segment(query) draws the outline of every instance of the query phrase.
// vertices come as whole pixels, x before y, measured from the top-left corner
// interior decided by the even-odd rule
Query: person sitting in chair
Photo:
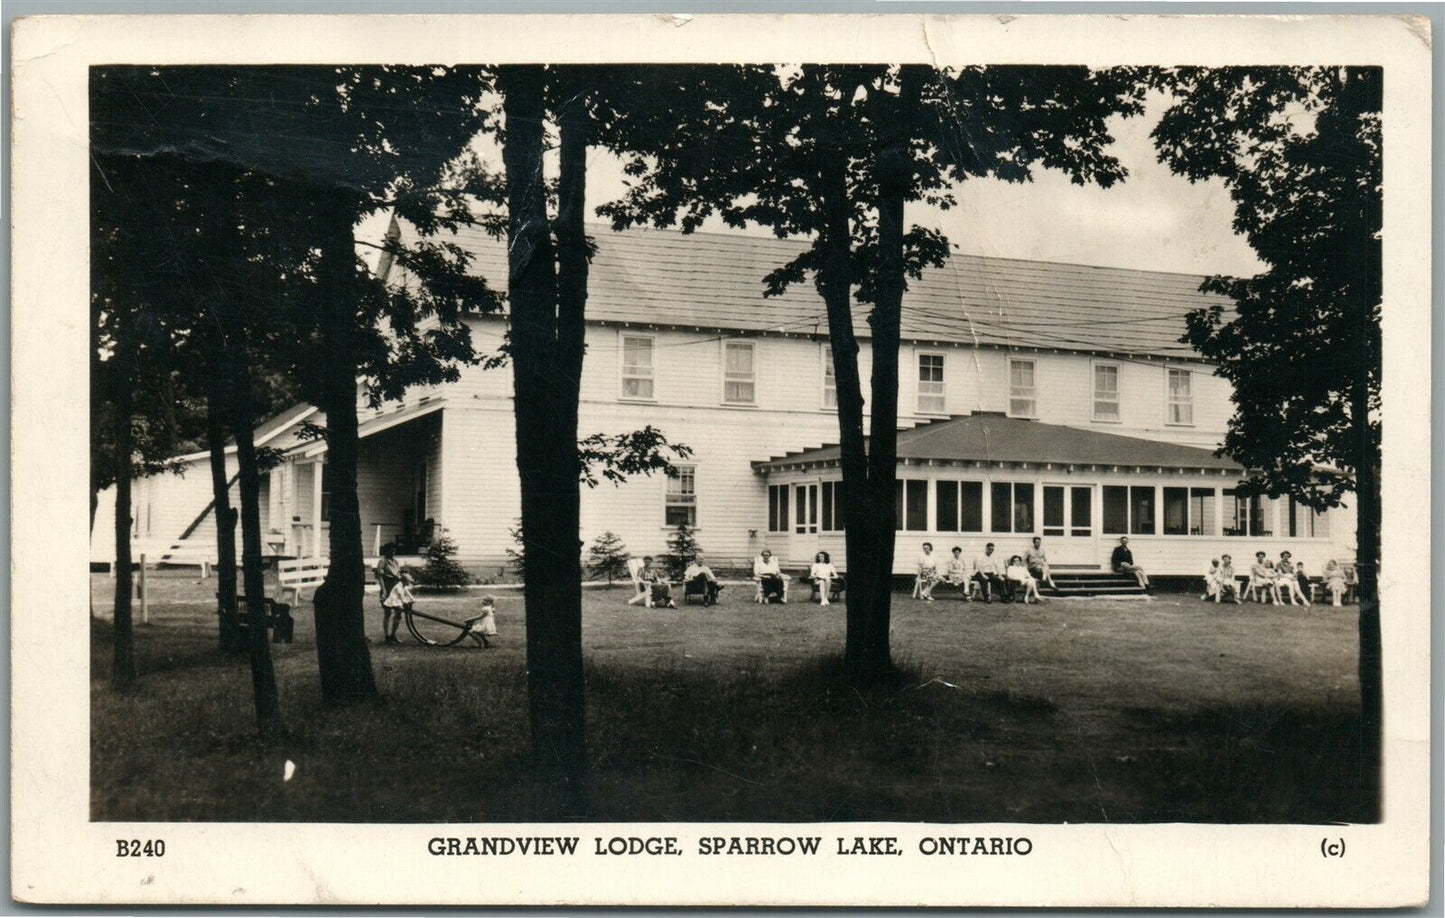
[[[782,573],[778,562],[769,549],[764,549],[754,561],[753,568],[754,579],[760,582],[763,599],[765,603],[779,602],[786,603],[785,592],[786,576]]]
[[[1235,571],[1232,565],[1232,557],[1226,554],[1221,557],[1221,562],[1216,574],[1216,588],[1214,592],[1214,599],[1216,603],[1221,602],[1226,593],[1232,595],[1233,601],[1236,605],[1241,602],[1239,585]]]
[[[820,595],[820,605],[830,605],[829,593],[839,581],[839,575],[831,561],[829,553],[825,551],[818,551],[810,568],[808,580],[815,585]]]
[[[1263,551],[1257,551],[1255,557],[1255,562],[1251,568],[1248,590],[1252,592],[1256,602],[1263,603],[1267,594],[1272,605],[1279,605],[1279,597],[1276,572]]]
[[[715,605],[722,586],[710,568],[704,562],[704,556],[700,551],[685,570],[684,581],[690,591],[703,593],[703,606]]]
[[[952,586],[961,588],[963,592],[963,600],[971,601],[968,585],[970,579],[969,566],[967,562],[962,559],[962,550],[960,546],[954,546],[951,550],[952,558],[948,562],[940,582]]]
[[[1111,567],[1114,572],[1127,574],[1133,576],[1146,593],[1150,593],[1150,584],[1147,576],[1142,568],[1135,564],[1131,551],[1128,547],[1128,536],[1123,536],[1111,555]]]
[[[678,608],[673,600],[670,593],[671,586],[662,570],[654,564],[654,559],[650,556],[645,556],[643,568],[639,571],[639,580],[649,585],[651,603],[653,607]]]
[[[1058,589],[1052,578],[1050,565],[1046,554],[1041,545],[1041,537],[1035,535],[1032,540],[1032,547],[1027,550],[1025,557],[1026,566],[1030,575],[1040,582],[1046,584],[1052,589]]]
[[[1034,602],[1040,602],[1041,598],[1038,592],[1037,581],[1030,573],[1021,556],[1015,555],[1010,558],[1005,570],[1005,580],[1009,601],[1021,601],[1025,604],[1029,604],[1031,596]]]
[[[992,592],[996,586],[1004,600],[1008,601],[1006,586],[1003,576],[1003,570],[999,558],[994,555],[995,544],[991,542],[986,544],[984,554],[975,559],[973,579],[979,583],[985,602],[991,602]]]
[[[933,544],[925,541],[922,545],[922,552],[917,563],[917,586],[916,595],[925,601],[930,602],[934,601],[931,593],[933,588],[939,580],[937,557],[933,554]]]
[[[1347,588],[1345,571],[1341,568],[1336,560],[1332,559],[1327,562],[1324,570],[1323,581],[1326,592],[1330,597],[1332,606],[1337,607],[1341,606],[1343,598],[1346,593]]]
[[[1295,566],[1292,562],[1292,554],[1288,551],[1282,551],[1276,569],[1276,582],[1284,598],[1288,599],[1290,605],[1299,603],[1307,606],[1311,604],[1306,593],[1302,590]]]

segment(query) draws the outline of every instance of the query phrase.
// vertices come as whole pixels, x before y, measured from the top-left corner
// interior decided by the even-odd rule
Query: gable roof
[[[971,415],[936,421],[898,432],[898,460],[1052,464],[1066,466],[1110,466],[1180,468],[1244,472],[1243,468],[1231,460],[1214,456],[1212,450],[1009,417],[995,413],[979,413]],[[828,445],[752,463],[756,473],[809,464],[836,464],[841,457],[838,445]]]
[[[926,270],[921,279],[911,280],[903,302],[902,336],[905,341],[1093,352],[1118,355],[1203,360],[1192,348],[1180,343],[1187,312],[1228,300],[1199,292],[1201,276],[953,253],[943,267]],[[643,228],[614,233],[607,225],[590,224],[588,230],[598,247],[589,272],[587,318],[593,322],[727,330],[743,333],[827,336],[826,310],[810,279],[794,285],[780,297],[763,297],[763,278],[807,248],[808,241],[729,233],[691,233]],[[479,227],[464,227],[451,239],[474,256],[474,270],[500,290],[508,276],[505,239],[494,239]],[[868,338],[867,304],[855,305],[855,328],[861,338]],[[389,258],[378,269],[390,268]]]

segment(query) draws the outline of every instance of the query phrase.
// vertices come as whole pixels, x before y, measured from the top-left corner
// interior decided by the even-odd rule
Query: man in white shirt
[[[1008,593],[1003,576],[1003,567],[998,557],[994,555],[995,544],[991,542],[986,545],[984,554],[976,558],[974,564],[974,579],[979,582],[985,602],[991,602],[991,593],[996,586],[1003,597],[1007,600]]]
[[[764,549],[754,561],[753,570],[754,578],[760,582],[764,601],[786,603],[786,576],[782,573],[778,562],[769,549]]]
[[[705,563],[703,554],[699,552],[685,570],[684,576],[685,592],[702,592],[704,606],[715,605],[722,586],[718,579]]]

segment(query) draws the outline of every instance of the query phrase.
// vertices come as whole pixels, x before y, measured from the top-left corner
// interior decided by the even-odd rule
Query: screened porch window
[[[1130,534],[1151,535],[1155,533],[1154,511],[1156,498],[1154,486],[1103,486],[1103,532],[1107,534]]]
[[[1329,536],[1328,516],[1326,511],[1319,511],[1298,502],[1294,497],[1289,496],[1289,538],[1323,538]]]
[[[991,503],[990,520],[992,533],[1034,533],[1034,485],[1030,483],[994,482],[990,488]]]
[[[941,480],[936,482],[935,530],[941,532],[982,532],[982,483],[975,481],[951,481]]]
[[[926,531],[928,527],[927,501],[928,481],[919,479],[900,479],[895,482],[895,529],[901,531]]]
[[[822,521],[821,526],[822,531],[829,532],[843,531],[846,527],[843,492],[844,484],[840,481],[828,481],[821,484]]]
[[[1223,491],[1225,528],[1224,536],[1260,536],[1267,537],[1273,535],[1266,522],[1266,499],[1260,495],[1239,495],[1233,488]]]

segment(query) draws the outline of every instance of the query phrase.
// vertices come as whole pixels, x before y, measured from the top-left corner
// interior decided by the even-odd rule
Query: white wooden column
[[[311,557],[321,557],[322,496],[322,479],[323,461],[318,459],[312,463],[312,533],[313,543]]]

